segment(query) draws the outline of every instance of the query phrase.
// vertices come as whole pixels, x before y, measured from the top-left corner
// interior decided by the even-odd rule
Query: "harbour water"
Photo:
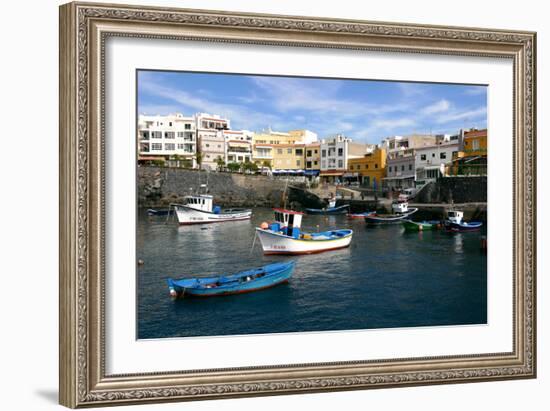
[[[311,255],[297,256],[264,256],[258,241],[253,246],[254,228],[264,221],[273,220],[272,209],[254,209],[252,220],[205,225],[179,226],[172,220],[167,222],[165,217],[149,218],[143,210],[139,212],[137,235],[137,258],[145,262],[137,268],[137,334],[139,339],[174,337],[209,336],[427,326],[482,324],[487,323],[487,259],[480,249],[480,232],[450,234],[441,231],[405,232],[401,225],[368,228],[362,219],[348,220],[346,216],[305,216],[302,225],[304,232],[336,228],[350,228],[355,231],[350,248]],[[224,273],[229,274],[276,261],[284,261],[289,259],[296,260],[296,267],[290,282],[265,290],[246,294],[200,299],[196,298],[170,299],[166,278],[196,277]]]

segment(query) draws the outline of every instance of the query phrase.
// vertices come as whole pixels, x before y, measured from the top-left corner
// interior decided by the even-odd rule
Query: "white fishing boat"
[[[301,231],[301,222],[303,213],[284,209],[275,209],[275,222],[271,223],[264,222],[256,231],[265,254],[311,254],[348,247],[352,239],[353,231],[349,229],[344,229],[332,230],[315,233],[306,233]]]
[[[377,213],[369,215],[365,217],[365,222],[369,225],[378,225],[395,224],[399,223],[414,213],[419,209],[417,208],[408,208],[408,202],[404,201],[398,201],[393,203],[392,204],[392,214],[379,214]]]
[[[199,194],[197,195],[189,195],[184,198],[184,204],[172,204],[171,206],[175,212],[180,225],[199,224],[215,223],[222,222],[246,220],[251,218],[252,212],[250,209],[223,209],[213,204],[213,196],[208,194]]]

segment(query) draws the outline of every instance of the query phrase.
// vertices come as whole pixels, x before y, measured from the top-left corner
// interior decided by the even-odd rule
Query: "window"
[[[175,150],[175,144],[173,143],[165,143],[165,150]]]
[[[326,151],[324,148],[321,152],[321,157],[324,157],[322,158],[326,157]]]
[[[369,164],[366,164],[366,167],[364,168],[369,169]]]
[[[151,137],[157,139],[163,138],[162,137],[162,132],[160,131],[155,131],[151,132]]]
[[[309,157],[313,156],[312,155],[312,151],[311,150],[307,150],[306,155]]]
[[[409,171],[413,170],[412,169],[412,164],[409,164]]]
[[[314,151],[315,154],[318,154],[318,150],[316,148]]]
[[[435,153],[432,153],[432,158],[435,158]]]
[[[162,149],[162,144],[160,143],[152,143],[151,148],[152,151],[161,151]]]
[[[295,155],[298,156],[302,156],[303,154],[303,149],[296,149],[295,151]]]
[[[179,138],[183,138],[184,136],[184,132],[182,132],[178,131],[177,133],[177,137]]]
[[[281,149],[277,149],[277,154],[283,154],[283,150]]]
[[[184,128],[186,129],[184,130],[190,130],[191,128],[191,124],[185,124]]]
[[[142,131],[142,138],[145,139],[149,139],[149,132],[147,131]]]
[[[359,163],[357,166],[357,170],[360,170],[361,166]]]
[[[343,148],[338,148],[338,156],[341,156],[339,157],[343,156]]]
[[[169,122],[169,126],[172,127],[172,122]]]
[[[338,160],[338,168],[343,168],[343,160]]]
[[[474,150],[478,150],[480,148],[479,141],[479,139],[478,141],[477,139],[472,141],[472,149]]]
[[[292,154],[292,149],[290,148],[287,149],[287,154]]]
[[[453,159],[454,158],[458,156],[458,151],[453,151],[452,154]]]
[[[316,159],[314,162],[314,165],[318,165],[318,161]]]
[[[350,170],[353,170],[354,168],[353,164],[352,166],[351,164],[349,167]]]
[[[165,132],[165,138],[168,139],[174,139],[175,137],[175,133],[173,132]]]
[[[312,165],[311,161],[307,161],[306,164],[306,168],[311,168],[312,166]]]
[[[401,171],[404,171],[405,170],[405,166],[403,165],[401,165]]]
[[[420,156],[422,161],[426,161],[426,154],[421,154],[421,156]]]
[[[301,160],[296,160],[296,164],[297,166],[301,166]]]
[[[207,144],[206,142],[205,147],[207,147],[208,149],[209,145],[208,142]]]
[[[184,148],[184,144],[177,144],[178,151],[179,150],[183,150]]]
[[[440,155],[440,159],[446,159],[446,152],[441,152]]]
[[[390,174],[392,172],[392,168],[390,165],[389,170]]]

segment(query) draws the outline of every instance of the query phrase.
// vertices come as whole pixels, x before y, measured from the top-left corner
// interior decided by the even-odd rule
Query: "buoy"
[[[173,297],[177,297],[177,293],[175,289],[170,289],[170,296]]]
[[[263,222],[260,224],[260,228],[265,230],[266,229],[270,228],[269,227],[269,224],[267,222]]]
[[[144,265],[144,261],[140,259],[138,259],[138,265]]]

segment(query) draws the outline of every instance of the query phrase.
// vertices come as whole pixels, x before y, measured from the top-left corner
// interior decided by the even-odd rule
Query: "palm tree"
[[[220,156],[219,155],[216,159],[217,167],[218,167],[218,171],[222,171],[225,166],[225,162],[223,158]]]
[[[202,162],[204,155],[202,152],[198,151],[197,151],[195,156],[199,171],[200,170],[202,169]]]

